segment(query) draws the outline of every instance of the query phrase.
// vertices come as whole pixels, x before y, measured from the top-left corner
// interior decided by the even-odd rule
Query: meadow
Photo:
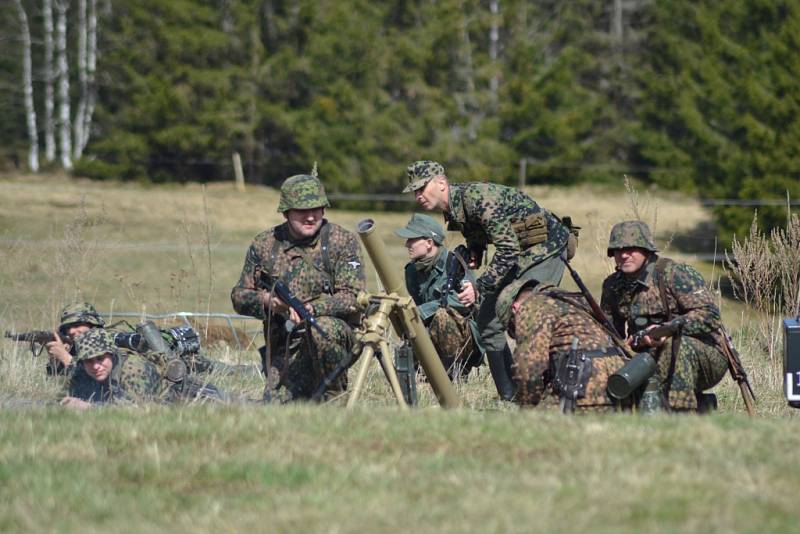
[[[427,383],[419,381],[420,408],[405,414],[396,409],[375,364],[358,408],[348,412],[341,398],[326,406],[262,406],[256,405],[111,408],[74,413],[56,405],[63,385],[43,375],[44,359],[31,357],[25,344],[0,341],[0,531],[244,531],[387,532],[407,529],[424,532],[520,532],[562,530],[731,531],[773,531],[790,529],[798,519],[791,492],[800,479],[792,458],[800,440],[793,432],[795,413],[783,400],[779,356],[750,335],[752,322],[773,321],[723,296],[719,288],[722,265],[697,262],[692,250],[708,251],[714,244],[711,217],[695,199],[672,193],[585,185],[571,189],[532,187],[528,192],[544,206],[583,227],[579,252],[573,263],[598,298],[601,280],[612,270],[604,248],[612,223],[639,216],[655,226],[658,244],[672,257],[697,265],[714,288],[750,375],[758,399],[757,418],[747,418],[737,389],[728,377],[716,388],[720,411],[705,417],[563,417],[552,413],[519,411],[494,399],[492,381],[485,369],[456,387],[465,408],[450,412],[439,409]],[[162,313],[180,311],[233,313],[229,297],[253,235],[281,221],[275,190],[251,186],[242,194],[227,183],[162,187],[46,177],[4,175],[0,177],[0,320],[3,330],[47,329],[56,324],[60,306],[79,299],[93,302],[101,312]],[[340,211],[334,204],[327,218],[352,230],[360,219],[372,218],[398,271],[407,259],[405,249],[391,231],[407,222],[410,212]],[[211,356],[230,362],[255,362],[259,323],[241,320],[237,325],[252,341],[245,351],[208,339]],[[217,377],[223,385],[245,397],[259,398],[263,383]],[[379,290],[376,272],[366,259],[369,290]],[[448,235],[451,246],[461,242],[457,234]]]

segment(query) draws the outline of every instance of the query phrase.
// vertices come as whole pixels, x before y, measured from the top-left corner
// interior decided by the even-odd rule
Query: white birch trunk
[[[67,57],[67,16],[68,0],[55,0],[55,6],[57,15],[56,28],[56,43],[58,59],[58,89],[59,111],[59,139],[62,167],[67,170],[71,170],[72,166],[71,151],[72,153],[69,90],[69,75]]]
[[[82,153],[84,117],[86,108],[88,87],[87,78],[86,58],[87,40],[86,0],[78,0],[78,45],[77,54],[79,89],[79,95],[78,104],[73,124],[73,133],[74,137],[73,148],[73,156],[75,160],[80,159]]]
[[[499,0],[491,0],[490,4],[491,20],[489,40],[490,41],[489,54],[491,63],[492,73],[490,79],[490,98],[493,107],[496,107],[498,98],[499,80],[499,68],[497,61],[499,54]]]
[[[36,116],[33,99],[32,72],[31,45],[31,39],[29,26],[27,16],[21,0],[15,0],[19,16],[21,35],[23,43],[23,83],[24,103],[26,115],[29,139],[28,167],[31,171],[37,172],[39,168],[38,151],[38,140]]]
[[[612,11],[610,32],[612,35],[616,43],[621,45],[624,37],[623,32],[623,4],[622,0],[613,0],[613,6]]]
[[[87,99],[86,108],[84,112],[83,137],[81,151],[82,154],[90,138],[91,132],[91,124],[96,101],[96,92],[95,77],[97,50],[97,17],[96,0],[89,0],[88,33],[87,58]]]
[[[45,97],[44,101],[45,115],[45,157],[48,162],[54,161],[56,156],[55,130],[54,113],[54,83],[53,60],[54,45],[53,40],[53,31],[52,0],[43,0],[42,8],[44,29],[44,44],[45,44],[43,73],[45,85]]]

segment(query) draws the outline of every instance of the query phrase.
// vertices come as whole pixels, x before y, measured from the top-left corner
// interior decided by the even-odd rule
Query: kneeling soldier
[[[563,412],[582,411],[608,411],[621,407],[619,401],[614,401],[606,391],[608,377],[625,364],[621,352],[605,330],[593,317],[583,295],[569,292],[552,286],[538,284],[535,280],[518,280],[505,288],[499,296],[496,310],[499,318],[516,342],[514,354],[514,376],[518,390],[515,401],[522,406],[536,406],[548,400],[559,399]]]

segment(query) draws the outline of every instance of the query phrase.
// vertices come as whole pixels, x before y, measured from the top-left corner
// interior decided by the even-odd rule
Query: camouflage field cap
[[[74,324],[88,324],[99,327],[103,327],[105,323],[92,304],[83,302],[67,305],[61,312],[59,329],[63,329]]]
[[[426,160],[421,160],[413,163],[407,167],[406,172],[409,184],[403,189],[403,193],[413,192],[423,187],[433,178],[440,175],[444,175],[444,167],[440,164],[434,161]]]
[[[431,217],[423,214],[414,214],[404,228],[397,229],[394,233],[398,236],[406,239],[423,237],[432,239],[437,245],[443,245],[445,237],[445,231],[441,224]]]
[[[93,328],[81,334],[75,339],[76,355],[75,360],[78,362],[102,356],[107,353],[112,354],[116,351],[113,337],[110,333],[101,328]]]
[[[619,222],[613,226],[610,235],[607,251],[607,255],[610,257],[614,255],[614,250],[633,247],[647,250],[653,252],[657,252],[650,229],[644,221],[636,220]]]
[[[534,279],[518,279],[507,286],[501,291],[497,299],[495,310],[498,318],[505,328],[508,328],[511,316],[512,304],[522,290],[528,287],[534,287],[538,285],[538,281]]]
[[[281,186],[281,193],[277,211],[283,213],[291,209],[309,209],[321,207],[329,207],[330,205],[326,195],[324,187],[319,179],[310,175],[296,175],[286,179]]]

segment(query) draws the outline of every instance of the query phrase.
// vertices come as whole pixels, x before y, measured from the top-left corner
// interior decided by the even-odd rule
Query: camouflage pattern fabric
[[[490,183],[468,183],[464,184],[450,184],[449,209],[444,215],[450,229],[459,229],[466,239],[468,248],[474,251],[484,251],[488,244],[494,244],[495,252],[491,261],[477,281],[478,289],[483,293],[502,289],[503,285],[530,267],[556,255],[566,247],[569,231],[554,215],[540,207],[532,198],[517,189]],[[535,214],[542,214],[547,227],[547,240],[522,251],[518,237],[511,225]]]
[[[280,374],[282,384],[294,392],[293,396],[308,397],[321,381],[348,353],[354,341],[353,327],[359,324],[360,312],[356,299],[358,293],[366,288],[364,270],[358,243],[354,235],[338,225],[323,220],[323,227],[313,239],[300,242],[292,238],[285,223],[259,234],[249,248],[240,278],[231,295],[233,306],[237,313],[262,318],[273,364]],[[259,291],[264,289],[261,280],[262,271],[272,277],[281,279],[300,301],[311,304],[320,326],[332,337],[330,341],[323,339],[315,329],[306,329],[306,333],[289,335],[284,327],[287,317],[267,313],[260,302]],[[321,232],[329,232],[327,243],[327,262],[322,247]],[[342,376],[340,382],[333,390],[346,388],[346,377]]]
[[[609,257],[614,256],[613,251],[617,249],[636,247],[644,249],[651,252],[658,252],[653,240],[652,234],[647,224],[639,220],[619,222],[613,226],[611,231],[607,251]]]
[[[614,348],[613,342],[605,331],[588,313],[589,309],[582,295],[547,286],[537,286],[534,291],[520,296],[520,305],[514,317],[516,337],[516,347],[514,353],[514,376],[519,388],[515,401],[523,406],[537,406],[543,401],[555,402],[557,397],[552,390],[552,378],[558,358],[565,357],[570,351],[573,338],[579,339],[578,353]],[[607,411],[616,409],[614,401],[608,396],[606,389],[608,378],[625,363],[619,354],[592,358],[592,373],[583,398],[577,399],[576,411]]]
[[[73,361],[80,362],[89,359],[100,357],[106,354],[115,354],[116,348],[112,335],[104,329],[100,328],[93,328],[81,334],[74,340],[76,354]]]
[[[281,213],[291,209],[311,209],[321,207],[329,207],[330,205],[326,195],[324,187],[319,179],[313,176],[307,175],[295,175],[285,180],[281,187],[281,193],[277,211]]]
[[[59,328],[62,332],[67,327],[72,325],[85,323],[94,326],[103,327],[105,323],[93,305],[89,303],[75,303],[64,307],[60,315],[60,323]]]
[[[673,380],[670,388],[669,401],[671,408],[679,410],[696,410],[695,392],[711,388],[723,378],[727,369],[727,361],[722,350],[723,338],[720,332],[722,325],[719,310],[701,275],[689,265],[669,260],[664,271],[667,302],[673,318],[681,317],[685,319]],[[603,284],[601,306],[621,334],[629,336],[650,325],[664,323],[667,318],[667,312],[663,307],[656,277],[655,269],[658,256],[653,254],[640,273],[634,276],[626,276],[619,271],[606,278]],[[663,382],[667,378],[672,346],[668,342],[665,347],[652,351],[659,363],[659,376]]]
[[[413,163],[406,168],[406,173],[409,184],[403,189],[403,193],[411,192],[423,187],[432,179],[437,176],[445,174],[443,166],[435,161],[426,160],[422,160]]]
[[[68,391],[69,395],[89,402],[101,404],[106,403],[139,403],[157,400],[166,392],[169,386],[161,377],[154,365],[141,356],[135,353],[115,353],[112,355],[113,367],[108,379],[102,382],[96,381],[80,367],[80,371],[74,373],[70,379]]]
[[[448,308],[441,308],[441,297],[447,282],[446,266],[450,252],[442,245],[433,264],[427,270],[419,270],[415,262],[409,262],[405,267],[405,281],[407,290],[419,309],[421,318],[428,329],[435,347],[447,370],[456,362],[459,366],[468,361],[473,366],[478,365],[483,356],[483,349],[476,322],[471,316],[471,309],[461,304],[453,290],[448,297]],[[474,278],[470,271],[467,279]]]

